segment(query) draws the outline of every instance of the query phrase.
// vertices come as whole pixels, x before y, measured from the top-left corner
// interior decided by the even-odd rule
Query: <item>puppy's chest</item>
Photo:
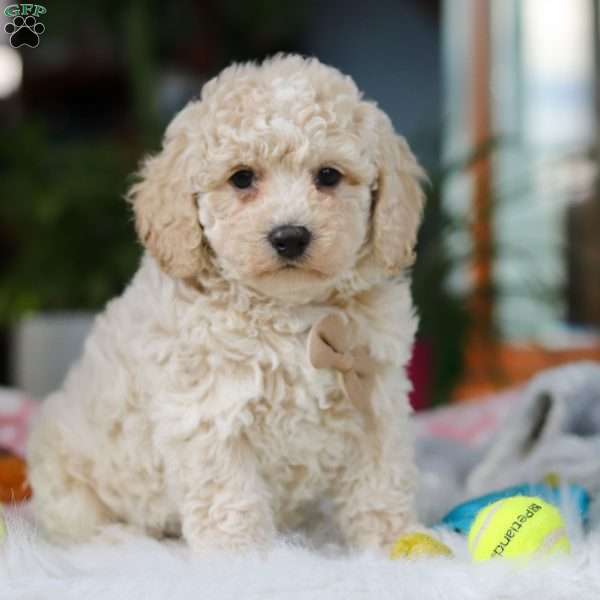
[[[292,465],[317,465],[320,470],[334,469],[345,461],[349,450],[364,436],[365,417],[343,392],[338,371],[329,367],[318,368],[313,365],[308,346],[309,335],[314,324],[332,311],[312,309],[261,326],[251,327],[243,323],[234,323],[235,327],[219,327],[216,321],[210,329],[215,338],[210,345],[212,352],[213,385],[207,390],[203,402],[208,415],[213,415],[220,429],[236,434],[243,432],[267,470]],[[354,327],[350,336],[351,346],[362,346],[367,344],[367,331]]]
[[[344,394],[334,369],[316,369],[310,363],[306,348],[306,336],[297,336],[276,366],[264,364],[263,369],[264,392],[252,405],[253,418],[245,430],[246,437],[254,448],[265,471],[285,473],[291,468],[304,466],[306,472],[332,473],[345,463],[357,440],[363,435],[364,419]]]
[[[300,394],[290,387],[282,401],[274,403],[267,396],[255,404],[254,420],[245,429],[246,438],[254,450],[263,473],[268,478],[275,476],[280,483],[297,481],[299,472],[312,481],[309,487],[323,488],[350,459],[363,432],[362,416],[358,414],[338,389],[328,392],[324,401],[304,392]]]

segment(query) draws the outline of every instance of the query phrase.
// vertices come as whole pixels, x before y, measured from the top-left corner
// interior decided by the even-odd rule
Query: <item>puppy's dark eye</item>
[[[252,170],[248,169],[241,169],[232,175],[229,180],[231,184],[235,187],[239,189],[247,189],[254,183],[255,179],[255,174]]]
[[[319,170],[316,177],[316,183],[318,187],[334,187],[341,181],[342,175],[339,171],[334,168],[330,167],[324,167]]]

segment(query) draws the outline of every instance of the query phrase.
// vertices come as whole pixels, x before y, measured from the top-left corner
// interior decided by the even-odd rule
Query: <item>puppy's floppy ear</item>
[[[376,259],[388,276],[398,275],[403,269],[412,265],[414,261],[414,248],[421,219],[424,203],[424,195],[421,185],[424,173],[408,146],[404,138],[396,134],[390,121],[379,109],[375,109],[377,113],[376,124],[376,164],[378,172],[374,193],[373,228],[373,250]]]
[[[186,155],[188,141],[181,123],[183,114],[181,113],[167,129],[161,153],[145,160],[139,173],[140,180],[131,187],[127,198],[134,208],[136,229],[140,240],[165,271],[174,277],[185,278],[195,275],[202,269],[206,261],[202,240],[202,233],[198,218],[194,195],[186,164],[189,159]]]

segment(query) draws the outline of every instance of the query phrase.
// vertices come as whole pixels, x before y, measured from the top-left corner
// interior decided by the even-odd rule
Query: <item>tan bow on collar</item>
[[[372,417],[371,397],[374,385],[375,361],[370,357],[367,349],[363,347],[350,350],[351,342],[348,329],[342,317],[336,314],[330,314],[317,321],[313,326],[308,337],[308,353],[309,361],[316,369],[329,368],[337,370],[342,389],[349,400],[371,421]]]

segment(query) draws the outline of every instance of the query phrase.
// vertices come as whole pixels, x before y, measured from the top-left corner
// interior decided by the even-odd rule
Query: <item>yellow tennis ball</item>
[[[479,512],[471,528],[468,539],[469,550],[475,562],[481,562],[497,557],[513,559],[524,559],[536,556],[549,555],[558,552],[570,552],[570,545],[561,515],[557,508],[539,498],[522,496],[499,500]]]

